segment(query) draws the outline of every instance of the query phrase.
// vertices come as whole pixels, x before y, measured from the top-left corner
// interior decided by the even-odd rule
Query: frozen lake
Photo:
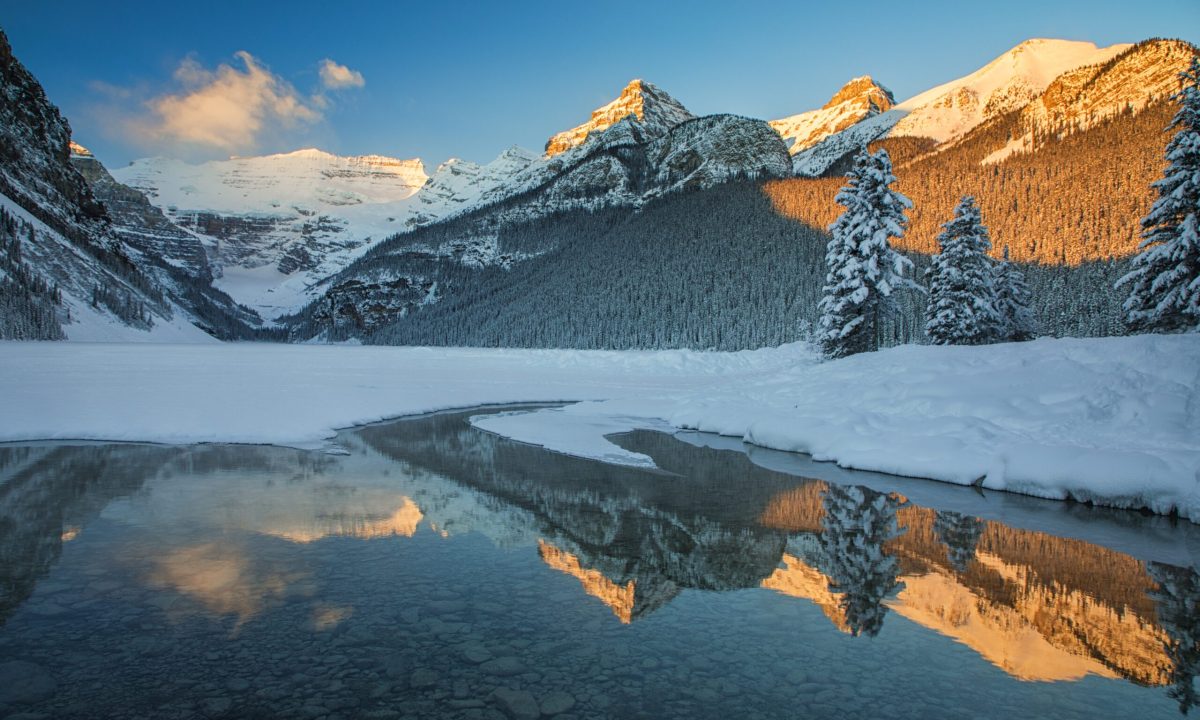
[[[385,718],[1080,717],[1178,717],[1200,665],[1200,584],[1192,558],[1200,532],[1191,522],[839,469],[709,436],[640,431],[615,438],[622,447],[652,457],[659,470],[611,466],[508,441],[468,425],[479,410],[413,418],[342,432],[343,456],[261,445],[0,444],[0,717],[21,713],[51,718]]]

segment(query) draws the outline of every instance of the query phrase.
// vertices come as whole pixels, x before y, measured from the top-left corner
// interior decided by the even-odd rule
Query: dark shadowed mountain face
[[[0,31],[0,169],[0,191],[24,209],[36,215],[56,230],[67,235],[78,234],[84,236],[97,233],[95,221],[105,216],[103,207],[95,201],[86,183],[69,162],[70,126],[47,98],[40,84],[14,56],[6,36]]]
[[[199,280],[212,280],[212,273],[204,248],[197,238],[170,222],[157,207],[153,206],[144,194],[116,181],[108,171],[91,153],[81,146],[71,142],[71,163],[84,179],[96,199],[103,204],[112,223],[111,229],[129,246],[144,255],[160,255],[169,260],[186,273]]]
[[[194,237],[167,221],[143,196],[117,183],[93,157],[72,157],[69,125],[45,95],[39,83],[12,54],[7,38],[0,32],[0,201],[4,212],[0,235],[7,252],[0,274],[0,338],[53,339],[72,336],[77,328],[114,327],[146,332],[178,315],[220,338],[250,338],[259,319],[210,286],[212,278],[203,249]]]

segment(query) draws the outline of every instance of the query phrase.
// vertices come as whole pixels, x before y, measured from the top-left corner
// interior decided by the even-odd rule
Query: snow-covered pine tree
[[[993,284],[995,288],[997,313],[1000,321],[998,341],[1026,341],[1036,336],[1037,324],[1030,306],[1032,297],[1023,273],[1009,260],[1009,250],[1006,244],[1003,250],[1003,260],[993,265]]]
[[[993,284],[992,261],[987,254],[991,247],[990,239],[974,197],[964,195],[955,209],[954,217],[944,225],[937,239],[942,252],[933,256],[931,265],[926,274],[929,281],[926,332],[933,344],[956,344],[979,345],[996,341],[1001,320],[996,309],[997,295]]]
[[[1142,222],[1143,231],[1139,254],[1132,261],[1133,269],[1117,282],[1117,287],[1130,284],[1130,294],[1123,306],[1126,324],[1135,331],[1200,331],[1200,58],[1193,57],[1189,69],[1181,73],[1182,87],[1173,97],[1180,106],[1169,128],[1177,130],[1166,150],[1167,167],[1162,178],[1154,183],[1159,196]]]
[[[827,273],[820,308],[818,339],[824,352],[833,358],[879,349],[882,343],[882,323],[894,309],[890,295],[901,287],[917,287],[903,275],[911,266],[911,261],[892,248],[889,241],[903,236],[906,223],[905,211],[913,206],[910,199],[889,187],[895,181],[888,152],[882,149],[870,154],[865,147],[856,158],[847,183],[836,196],[836,201],[847,209],[830,227],[832,235],[827,246],[826,261]]]

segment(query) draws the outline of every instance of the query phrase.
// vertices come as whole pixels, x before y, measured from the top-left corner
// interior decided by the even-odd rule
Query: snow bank
[[[159,345],[0,342],[0,440],[65,439],[267,443],[306,447],[318,447],[338,429],[404,415],[485,404],[613,398],[698,392],[737,375],[773,374],[810,357],[802,346],[739,353],[539,351],[249,344]]]
[[[798,365],[770,376],[728,378],[728,382],[691,394],[617,398],[518,416],[488,417],[475,423],[487,430],[561,451],[620,461],[620,455],[605,451],[600,437],[588,448],[581,439],[598,418],[662,418],[674,426],[738,437],[767,448],[805,453],[846,467],[967,484],[983,478],[983,487],[1059,499],[1070,498],[1121,507],[1147,507],[1162,514],[1173,510],[1200,522],[1200,336],[1143,336],[1127,338],[1040,340],[1032,342],[976,347],[905,346],[813,366]],[[649,425],[650,420],[628,421],[628,427]]]
[[[983,476],[985,488],[1171,512],[1200,521],[1200,335],[1146,337],[1045,340],[983,347],[902,347],[821,364],[801,345],[741,353],[543,351],[233,344],[202,346],[0,343],[0,441],[64,438],[177,442],[218,441],[318,446],[338,428],[409,414],[483,404],[572,400],[584,401],[564,408],[481,417],[475,423],[483,429],[562,452],[640,466],[651,461],[608,442],[603,435],[633,428],[687,428],[724,434],[773,449],[804,452],[846,467],[968,484]]]

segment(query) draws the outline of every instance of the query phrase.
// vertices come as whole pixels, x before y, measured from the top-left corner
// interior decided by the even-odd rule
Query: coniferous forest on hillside
[[[331,340],[360,337],[372,343],[610,349],[683,347],[728,350],[770,346],[805,338],[815,323],[824,279],[827,232],[778,213],[768,183],[743,182],[657,200],[634,214],[624,209],[568,212],[498,230],[496,239],[503,253],[542,253],[506,267],[475,268],[413,256],[385,243],[358,264],[376,273],[416,273],[442,294],[438,303],[414,306],[392,323],[366,328],[353,313],[331,319],[323,301],[310,306],[296,321],[302,339],[322,332]],[[1036,319],[1042,335],[1110,335],[1125,332],[1120,321],[1120,299],[1111,286],[1125,271],[1125,259],[1067,266],[1020,263],[1033,294]],[[906,291],[900,296],[901,317],[887,326],[888,344],[923,340],[925,295]],[[474,233],[478,218],[466,217],[403,236],[404,247],[439,244],[446,238]],[[930,259],[924,253],[908,252],[914,263],[913,277],[920,282]]]
[[[1034,140],[1035,152],[1014,153],[998,162],[981,162],[1022,132],[1015,112],[991,121],[951,147],[930,154],[931,141],[912,138],[891,138],[871,144],[871,149],[887,148],[893,161],[897,189],[915,203],[909,214],[909,229],[896,245],[902,249],[924,253],[937,253],[936,237],[962,195],[976,196],[993,242],[992,256],[999,257],[1007,244],[1012,260],[1030,263],[1078,265],[1088,261],[1127,257],[1135,252],[1140,239],[1140,224],[1155,196],[1150,184],[1161,176],[1165,163],[1164,149],[1172,134],[1165,130],[1178,106],[1162,100],[1139,112],[1127,111],[1101,121],[1084,132],[1039,134]],[[778,212],[816,227],[828,227],[843,210],[833,200],[844,180],[841,176],[818,178],[797,178],[771,181],[764,186]]]

